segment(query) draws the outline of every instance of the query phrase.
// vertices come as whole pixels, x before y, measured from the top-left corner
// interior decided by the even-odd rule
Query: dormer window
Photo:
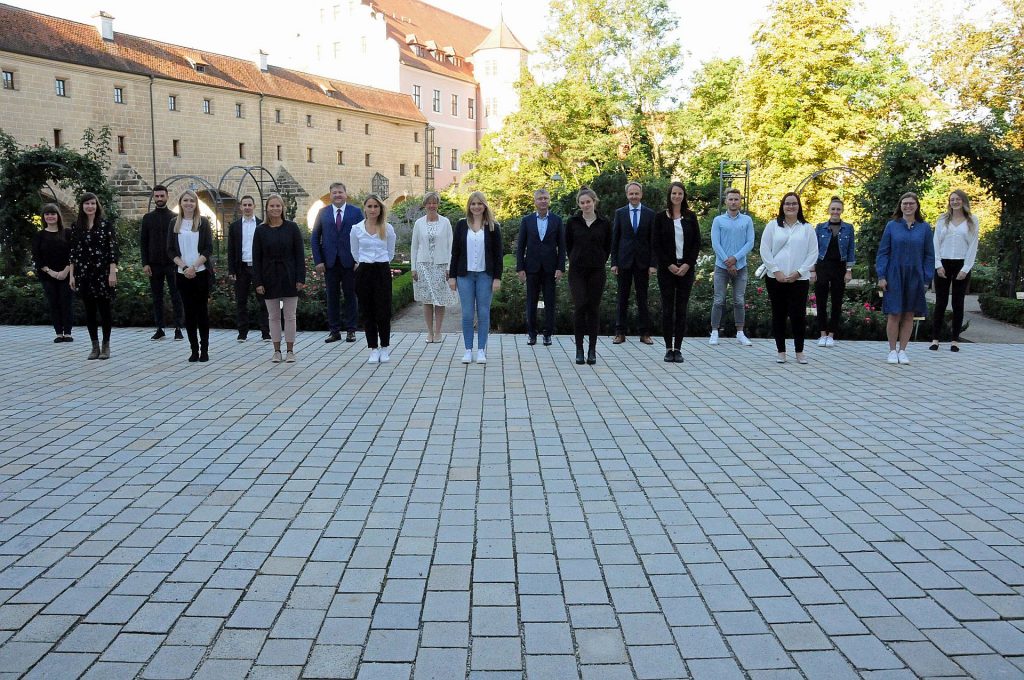
[[[208,65],[206,63],[190,58],[186,58],[190,66],[198,73],[206,73]]]

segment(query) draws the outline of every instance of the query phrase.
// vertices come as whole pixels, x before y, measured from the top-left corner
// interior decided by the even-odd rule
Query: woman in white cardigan
[[[959,343],[964,317],[964,301],[970,279],[970,273],[976,261],[979,238],[979,225],[977,217],[971,213],[969,196],[961,190],[955,190],[949,195],[947,211],[936,221],[933,237],[936,276],[933,280],[936,297],[933,319],[933,337],[929,350],[938,350],[940,334],[943,327],[946,308],[952,292],[952,306],[951,351],[959,353]]]
[[[766,225],[761,239],[760,252],[766,275],[766,287],[771,301],[772,313],[772,327],[778,352],[777,363],[786,363],[786,319],[791,321],[796,359],[799,364],[807,364],[803,351],[806,332],[806,309],[812,268],[817,261],[818,249],[814,228],[805,221],[799,195],[791,191],[782,198],[777,218]]]
[[[411,251],[412,272],[415,301],[423,303],[428,343],[442,342],[442,325],[446,308],[456,304],[455,294],[447,283],[452,246],[453,230],[450,221],[438,212],[441,197],[435,192],[429,192],[425,195],[422,206],[427,212],[415,222],[412,234]]]

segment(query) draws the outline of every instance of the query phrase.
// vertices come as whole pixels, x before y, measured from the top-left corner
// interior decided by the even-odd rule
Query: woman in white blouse
[[[172,219],[168,242],[168,255],[177,267],[176,282],[182,298],[186,330],[191,350],[188,362],[207,362],[209,358],[209,323],[208,304],[211,282],[206,264],[212,255],[213,240],[211,227],[208,219],[200,215],[198,198],[195,192],[186,189],[180,196],[178,202],[178,214]]]
[[[803,351],[806,332],[806,309],[811,271],[817,260],[818,250],[814,228],[805,220],[799,195],[792,191],[783,197],[776,220],[767,224],[762,235],[760,253],[765,269],[767,290],[771,301],[772,315],[772,327],[778,352],[777,363],[786,363],[786,319],[790,320],[793,332],[796,361],[801,364],[807,364]]]
[[[370,355],[367,363],[374,364],[390,361],[390,338],[392,295],[391,261],[395,255],[396,233],[392,225],[387,222],[387,207],[377,195],[371,194],[365,199],[363,209],[365,219],[352,227],[350,238],[351,251],[355,262],[355,289]]]
[[[453,234],[452,226],[447,217],[439,214],[440,195],[432,190],[424,196],[422,207],[427,212],[415,222],[412,234],[411,248],[412,276],[414,283],[414,300],[423,304],[428,343],[441,342],[442,338],[441,330],[446,308],[456,304],[455,294],[447,284]]]
[[[465,348],[461,363],[487,363],[486,348],[490,323],[490,308],[493,294],[500,289],[503,270],[503,247],[500,226],[495,220],[482,192],[476,191],[469,195],[466,209],[467,217],[458,221],[454,231],[451,260],[449,266],[449,285],[452,291],[458,290],[462,313],[462,325]],[[473,350],[474,332],[474,313],[476,321],[477,350]]]
[[[955,190],[949,195],[947,211],[936,221],[933,237],[936,275],[934,279],[936,297],[933,320],[933,337],[929,350],[938,350],[940,334],[944,324],[945,312],[952,287],[952,306],[951,351],[958,352],[964,314],[964,301],[970,279],[970,272],[975,263],[979,240],[979,225],[977,217],[970,212],[970,199],[963,190]]]

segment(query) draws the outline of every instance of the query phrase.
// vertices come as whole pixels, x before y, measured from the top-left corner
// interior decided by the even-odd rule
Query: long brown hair
[[[688,203],[688,193],[685,187],[681,182],[673,181],[669,186],[666,196],[666,206],[667,214],[672,218],[673,208],[671,197],[673,188],[679,188],[683,193],[683,198],[680,207],[680,218],[686,217],[691,212]]]
[[[63,235],[65,232],[65,227],[59,207],[56,203],[48,203],[43,205],[40,214],[44,216],[47,214],[57,214],[58,233]],[[46,224],[44,219],[43,225],[45,229]]]
[[[87,223],[87,217],[83,209],[84,203],[94,199],[97,207],[93,220],[93,226],[96,226],[103,222],[104,216],[103,207],[97,195],[90,192],[86,192],[79,198],[78,205],[79,206],[78,213],[75,223],[76,227],[84,229]]]

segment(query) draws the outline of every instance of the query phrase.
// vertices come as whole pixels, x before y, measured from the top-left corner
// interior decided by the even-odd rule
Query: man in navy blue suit
[[[520,281],[526,282],[526,319],[529,345],[535,345],[537,336],[537,305],[542,290],[545,313],[544,345],[550,347],[554,330],[556,283],[563,275],[566,261],[565,235],[561,217],[549,212],[550,198],[549,190],[541,188],[534,192],[535,212],[522,218],[517,245],[517,263],[516,268]]]
[[[654,344],[650,334],[650,322],[648,308],[648,295],[649,277],[657,272],[655,256],[652,246],[653,228],[655,212],[641,203],[643,192],[639,182],[629,182],[625,187],[628,205],[616,210],[612,230],[611,273],[617,277],[618,286],[615,345],[625,342],[630,290],[635,283],[638,312],[638,329],[641,343]]]
[[[311,237],[312,254],[317,272],[325,276],[329,333],[325,343],[340,341],[342,326],[347,331],[346,342],[354,342],[357,318],[357,305],[355,293],[354,259],[351,250],[350,241],[351,227],[364,220],[362,210],[347,203],[347,191],[344,184],[336,182],[330,185],[331,204],[319,211],[313,225]],[[341,292],[344,296],[344,310],[341,309]]]

